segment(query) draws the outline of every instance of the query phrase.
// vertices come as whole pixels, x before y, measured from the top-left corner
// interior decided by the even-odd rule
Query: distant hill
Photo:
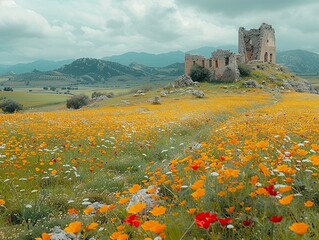
[[[141,64],[135,63],[131,63],[129,66],[134,69],[139,70],[149,75],[154,75],[173,76],[179,76],[183,74],[184,74],[184,63],[175,63],[162,68],[150,67]]]
[[[284,65],[290,69],[292,71],[298,74],[318,75],[319,71],[319,54],[303,50],[289,50],[291,51],[277,52],[277,63]]]
[[[56,70],[57,71],[64,74],[68,74],[76,77],[80,77],[85,75],[91,77],[95,79],[105,80],[112,77],[116,76],[127,75],[135,77],[141,77],[145,75],[145,73],[139,70],[134,69],[115,62],[107,61],[91,58],[81,58],[76,60],[70,64],[64,66]]]
[[[181,51],[173,51],[175,52],[171,52],[159,54],[154,54],[142,52],[138,53],[139,52],[130,52],[119,55],[117,55],[101,58],[104,60],[116,62],[128,66],[132,63],[136,63],[151,67],[164,67],[171,64],[178,62],[182,63],[183,62],[184,62],[185,53]]]
[[[179,51],[170,52],[159,54],[154,54],[142,52],[130,52],[119,55],[101,58],[104,60],[113,61],[128,66],[132,63],[139,64],[150,67],[160,68],[176,63],[184,63],[185,55],[185,52]],[[218,49],[224,49],[233,51],[237,53],[237,46],[233,45],[224,45],[226,46],[212,47],[203,47],[191,50],[186,53],[195,54],[201,55],[206,57],[210,57],[212,52]]]
[[[1,65],[0,66],[0,74],[13,73],[15,74],[28,73],[32,72],[35,69],[41,71],[47,71],[54,70],[54,69],[62,67],[63,65],[68,64],[75,60],[72,59],[68,59],[70,60],[54,61],[44,60],[40,60],[29,63],[22,64],[22,63],[9,66]]]
[[[233,51],[231,52],[236,52],[236,54],[238,50],[236,45],[222,45],[224,46],[214,47],[203,47],[191,50],[185,53],[200,55],[208,58],[211,57],[211,53],[219,49],[228,50]]]
[[[153,68],[138,64],[131,64],[129,67],[115,62],[105,61],[100,59],[88,58],[81,58],[53,71],[44,71],[34,70],[30,73],[16,74],[12,74],[8,76],[12,84],[20,82],[20,84],[34,85],[48,83],[45,85],[53,85],[59,83],[60,85],[81,84],[89,84],[104,83],[112,81],[123,81],[123,82],[141,79],[155,80],[154,79],[160,80],[164,75],[165,79],[183,74],[184,64],[182,63],[177,63],[161,68]]]

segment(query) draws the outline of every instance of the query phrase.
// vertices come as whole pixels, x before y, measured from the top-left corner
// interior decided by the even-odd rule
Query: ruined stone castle
[[[189,75],[192,66],[197,65],[208,69],[211,73],[211,80],[229,81],[230,82],[237,81],[239,77],[238,63],[247,63],[254,60],[265,62],[276,63],[276,55],[275,32],[271,25],[264,23],[257,29],[246,30],[244,27],[239,28],[238,41],[238,50],[239,54],[231,52],[227,50],[218,50],[212,53],[211,58],[208,58],[198,55],[185,54],[185,74]]]

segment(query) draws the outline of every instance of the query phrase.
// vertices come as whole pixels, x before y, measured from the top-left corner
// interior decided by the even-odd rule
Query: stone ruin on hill
[[[267,62],[276,63],[276,55],[275,32],[271,25],[264,23],[257,29],[246,30],[243,27],[239,28],[238,41],[238,45],[239,55],[228,50],[218,50],[212,53],[211,58],[207,58],[197,55],[186,54],[185,59],[185,74],[189,76],[192,66],[198,65],[207,69],[211,72],[211,80],[233,82],[239,79],[238,63],[246,63],[250,61],[257,60],[263,62]]]

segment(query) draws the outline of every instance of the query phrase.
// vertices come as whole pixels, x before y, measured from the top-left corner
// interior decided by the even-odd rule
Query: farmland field
[[[244,91],[217,91],[207,88],[203,100],[179,91],[168,95],[160,105],[153,105],[147,100],[159,93],[152,91],[141,97],[124,97],[75,111],[62,110],[51,112],[0,114],[0,239],[48,239],[52,236],[67,236],[71,239],[230,239],[259,239],[319,239],[318,213],[319,199],[318,173],[319,159],[319,95],[300,93],[270,94],[260,90]]]

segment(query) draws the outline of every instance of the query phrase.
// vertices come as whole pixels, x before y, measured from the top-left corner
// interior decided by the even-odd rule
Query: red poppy
[[[245,219],[242,223],[245,227],[249,227],[253,225],[253,221],[251,219],[247,218],[246,217],[246,221]]]
[[[226,159],[226,157],[224,156],[220,156],[220,160],[223,161],[227,160]]]
[[[197,165],[193,165],[191,166],[193,170],[196,170],[201,166]]]
[[[272,196],[276,196],[278,193],[278,192],[274,190],[274,185],[271,185],[263,188],[268,192],[268,194]]]
[[[138,218],[139,217],[135,214],[129,216],[128,215],[124,221],[123,219],[123,222],[128,224],[132,226],[138,227],[140,225],[141,221],[137,220]]]
[[[195,222],[197,226],[203,228],[208,229],[211,223],[217,221],[217,214],[212,214],[209,212],[200,212],[202,213],[198,213],[195,217]]]
[[[232,219],[230,218],[218,218],[219,223],[223,226],[225,226],[232,222]]]
[[[283,217],[284,216],[272,216],[269,220],[274,223],[278,223],[282,221]]]

